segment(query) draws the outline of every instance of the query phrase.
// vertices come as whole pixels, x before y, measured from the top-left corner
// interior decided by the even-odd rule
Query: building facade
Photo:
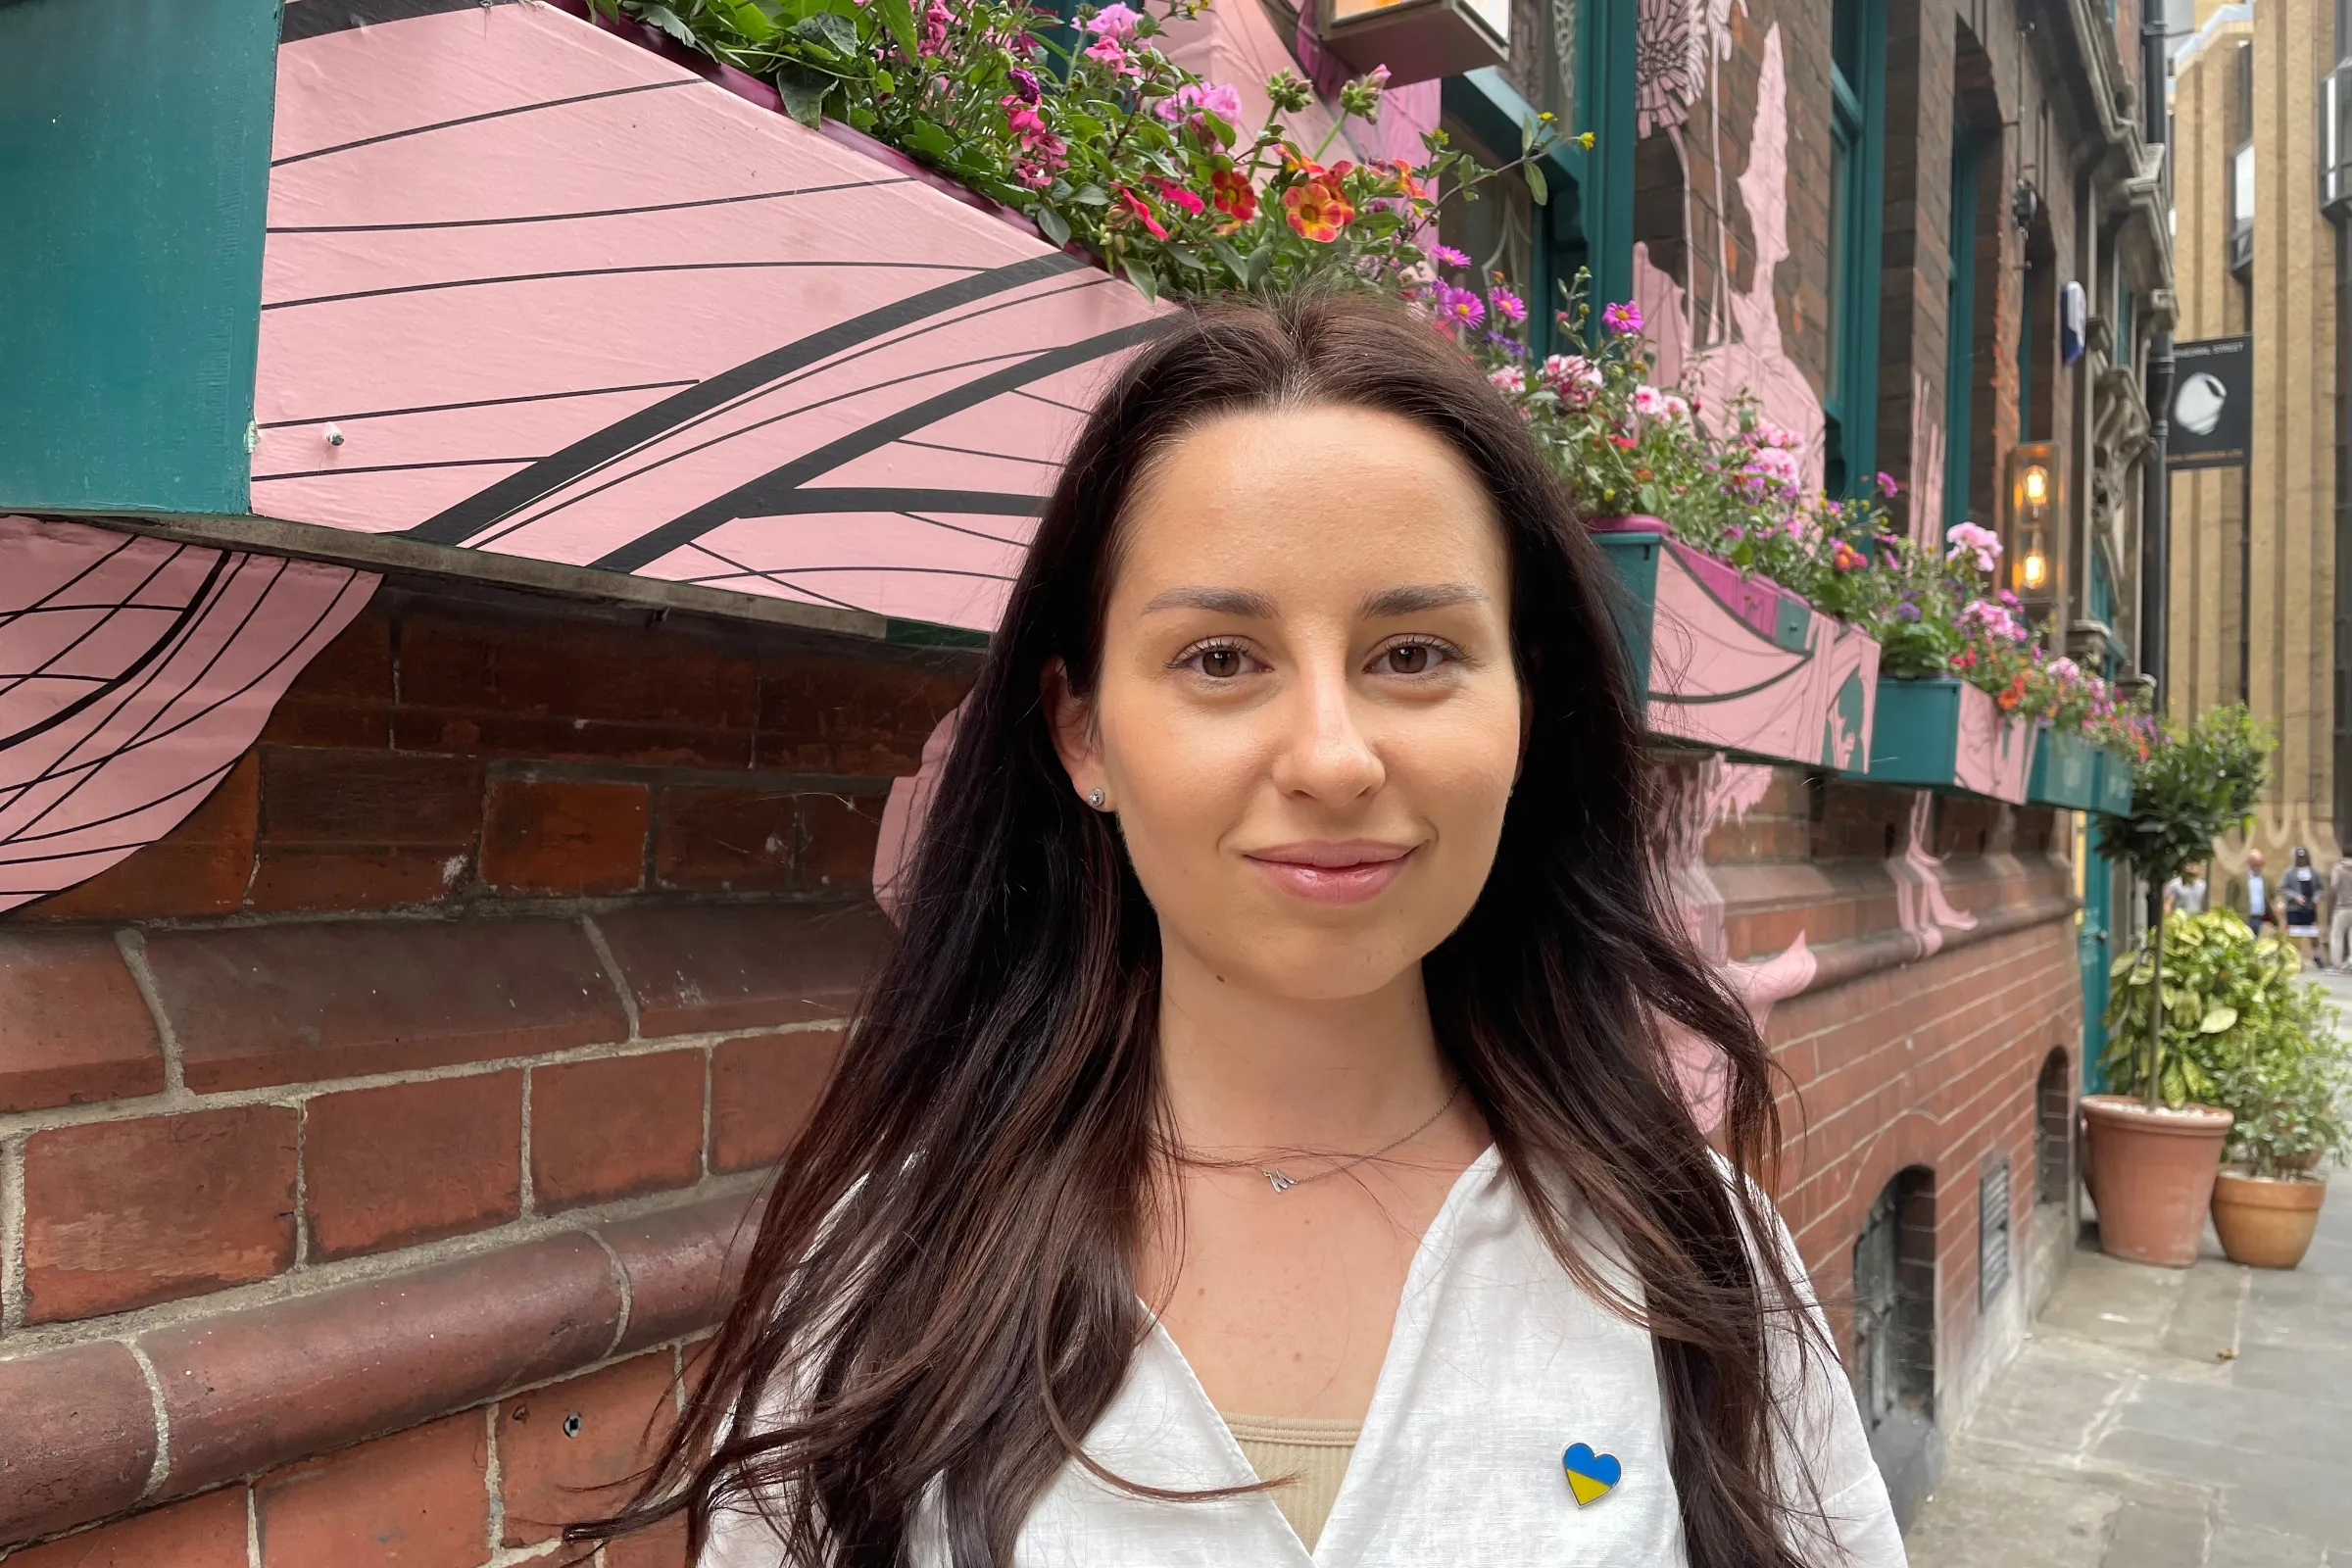
[[[253,166],[246,356],[197,367],[220,412],[168,455],[214,477],[194,487],[105,435],[106,385],[52,406],[0,471],[0,636],[62,605],[96,626],[74,694],[0,694],[0,1550],[24,1568],[94,1561],[489,1568],[541,1559],[682,1396],[764,1177],[810,1111],[886,925],[872,895],[893,799],[968,685],[1023,524],[1102,373],[1152,329],[1150,302],[854,133],[797,125],[766,91],[567,5],[363,7],[295,0],[248,51],[267,115]],[[2160,164],[2137,117],[2137,13],[1937,0],[1523,4],[1507,64],[1399,92],[1398,125],[1436,123],[1506,161],[1524,119],[1548,111],[1594,141],[1551,156],[1547,187],[1448,215],[1465,246],[1544,297],[1585,266],[1604,298],[1640,300],[1676,376],[1716,406],[1749,390],[1841,492],[1889,478],[1906,527],[1996,521],[2026,596],[2082,656],[2129,674],[2138,654],[2145,413],[2134,399],[2170,309]],[[1946,1434],[2014,1348],[2074,1239],[2073,1106],[2084,1074],[2086,988],[2105,974],[2105,878],[2074,814],[1660,744],[1660,844],[1692,934],[1748,995],[1786,1077],[1780,1202],[1822,1294],[1900,1506],[1933,1487]],[[514,236],[644,271],[853,241],[960,273],[951,285],[877,268],[803,288],[750,341],[723,293],[659,316],[580,270],[514,264]],[[62,0],[32,0],[0,18],[0,68],[62,36],[120,93],[156,40],[113,35]],[[1221,75],[1316,65],[1311,18],[1237,0],[1229,28],[1187,45]],[[496,235],[468,271],[424,242],[335,238],[357,230]],[[675,1535],[605,1547],[603,1568],[678,1568]],[[175,748],[139,747],[156,703],[187,700]],[[842,205],[807,216],[771,204],[807,184]],[[824,174],[719,189],[713,170]],[[8,592],[44,571],[90,602]],[[633,161],[577,157],[622,125]],[[768,417],[787,386],[822,419]]]
[[[2262,848],[2276,865],[2300,845],[2326,865],[2343,842],[2352,773],[2347,767],[2344,587],[2338,566],[2345,555],[2345,282],[2341,141],[2342,76],[2329,70],[2347,52],[2340,8],[2316,0],[2264,0],[2263,5],[2196,5],[2173,57],[2172,109],[2177,140],[2176,223],[2182,340],[2250,338],[2250,374],[2229,390],[2245,402],[2244,447],[2234,463],[2175,472],[2168,711],[2185,718],[2218,705],[2241,701],[2274,727],[2279,746],[2251,831],[2216,848],[2225,874],[2242,873],[2248,849]]]

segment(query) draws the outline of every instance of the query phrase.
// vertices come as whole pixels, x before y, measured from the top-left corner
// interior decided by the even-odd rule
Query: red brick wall
[[[559,606],[512,595],[396,583],[298,682],[252,752],[181,829],[103,876],[0,922],[0,1543],[33,1541],[11,1563],[262,1563],[267,1568],[482,1568],[534,1554],[558,1521],[611,1499],[575,1491],[629,1470],[645,1431],[674,1414],[680,1367],[725,1298],[731,1249],[761,1177],[807,1118],[882,927],[865,885],[880,799],[968,680],[968,657],[814,641],[779,630]],[[2010,1152],[2021,1216],[2031,1204],[2035,1075],[2048,1049],[2078,1039],[2068,880],[2050,814],[1947,799],[1917,818],[1913,796],[1782,769],[1753,808],[1714,826],[1704,850],[1730,957],[1765,957],[1803,935],[1821,964],[1813,989],[1778,1008],[1769,1036],[1788,1076],[1785,1210],[1839,1324],[1859,1217],[1895,1170],[1934,1171],[1938,1361],[1956,1367],[1977,1346],[1975,1179],[1988,1154]],[[1913,823],[1965,928],[1903,923]],[[604,1568],[676,1568],[673,1537],[606,1548]]]
[[[781,629],[565,606],[491,591],[395,583],[296,682],[253,750],[178,830],[101,876],[0,922],[0,1546],[143,1506],[136,1516],[17,1552],[11,1563],[264,1564],[266,1568],[474,1568],[550,1540],[555,1526],[613,1499],[576,1492],[633,1469],[648,1423],[674,1416],[681,1352],[714,1318],[729,1249],[760,1180],[808,1117],[882,927],[866,887],[882,797],[966,685],[971,658],[816,640]],[[608,1549],[607,1568],[681,1561],[669,1537]]]

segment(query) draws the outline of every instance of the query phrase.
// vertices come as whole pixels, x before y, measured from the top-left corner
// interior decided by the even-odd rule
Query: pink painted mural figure
[[[315,654],[341,631],[373,593],[377,578],[352,568],[185,545],[74,523],[0,516],[0,911],[57,892],[107,868],[176,825],[205,799],[257,737],[277,699]]]

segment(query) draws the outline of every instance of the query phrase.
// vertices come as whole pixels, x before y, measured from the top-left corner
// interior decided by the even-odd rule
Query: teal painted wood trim
[[[2132,812],[2133,795],[2133,765],[2117,755],[2102,748],[2097,759],[2097,785],[2095,809],[2112,815],[2127,816]]]
[[[1851,23],[1855,35],[1848,43],[1860,80],[1851,83],[1860,110],[1854,153],[1858,166],[1853,196],[1845,215],[1844,233],[1832,239],[1845,248],[1848,285],[1838,377],[1843,410],[1838,432],[1844,495],[1873,494],[1877,466],[1878,369],[1881,334],[1886,68],[1885,0],[1852,0]]]
[[[1976,210],[1983,142],[1973,131],[1956,127],[1950,174],[1949,268],[1947,286],[1945,406],[1946,452],[1942,508],[1944,533],[1968,518],[1974,435],[1972,417],[1976,222]]]
[[[1906,680],[1886,678],[1879,681],[1876,715],[1866,774],[1872,782],[1950,788],[1955,784],[1962,683],[1955,679]]]
[[[1646,711],[1658,568],[1665,535],[1654,530],[1594,532],[1590,536],[1610,565],[1614,580],[1611,608],[1628,677],[1629,695],[1638,711]]]
[[[1592,131],[1596,144],[1586,157],[1587,175],[1582,192],[1583,228],[1596,304],[1633,298],[1634,195],[1638,115],[1637,61],[1638,0],[1582,0],[1580,20],[1585,47],[1580,64],[1577,129]]]
[[[9,300],[0,327],[0,509],[241,514],[249,510],[249,454],[274,87],[278,0],[21,0],[0,9],[0,206],[10,232]]]
[[[2086,810],[2095,808],[2098,801],[2098,766],[2103,750],[2079,733],[2065,733],[2046,727],[2040,733],[2029,780],[2028,798],[2031,803]]]

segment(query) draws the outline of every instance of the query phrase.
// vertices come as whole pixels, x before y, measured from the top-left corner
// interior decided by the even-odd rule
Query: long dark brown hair
[[[1402,309],[1355,296],[1197,313],[1132,362],[1086,424],[1051,499],[959,726],[905,886],[901,934],[873,980],[823,1103],[774,1182],[741,1293],[712,1344],[689,1407],[632,1506],[572,1536],[601,1540],[686,1510],[698,1552],[715,1508],[763,1507],[790,1564],[900,1568],[927,1497],[953,1568],[1005,1568],[1030,1508],[1112,1398],[1149,1325],[1131,1269],[1164,1172],[1156,1053],[1159,931],[1110,818],[1078,802],[1053,747],[1040,677],[1057,658],[1081,696],[1094,688],[1121,510],[1144,466],[1200,420],[1238,411],[1328,404],[1387,411],[1438,433],[1484,482],[1508,540],[1517,659],[1534,715],[1493,870],[1468,917],[1422,964],[1436,1034],[1537,1225],[1573,1278],[1653,1336],[1688,1560],[1695,1568],[1792,1568],[1787,1474],[1797,1470],[1769,1348],[1794,1296],[1752,1182],[1779,1139],[1766,1056],[1753,1025],[1683,936],[1650,853],[1649,773],[1607,606],[1607,569],[1518,419],[1455,347]],[[1660,1034],[1663,1015],[1720,1050],[1729,1075],[1720,1144],[1739,1179],[1729,1181],[1686,1104]],[[1579,1200],[1630,1263],[1640,1294],[1611,1291],[1577,1239]]]

